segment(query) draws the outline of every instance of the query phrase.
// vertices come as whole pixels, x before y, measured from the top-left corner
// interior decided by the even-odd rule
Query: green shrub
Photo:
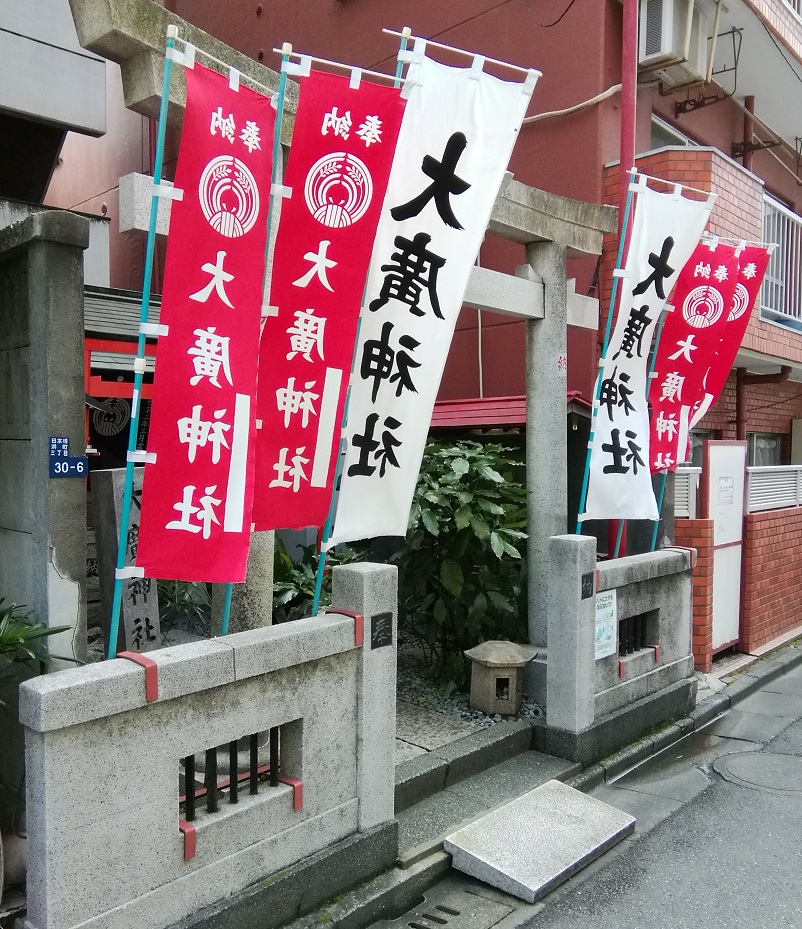
[[[526,640],[524,529],[526,525],[526,489],[523,482],[523,464],[515,458],[516,450],[494,443],[430,441],[426,447],[411,513],[405,548],[392,558],[400,566],[399,597],[401,629],[422,648],[433,665],[435,679],[463,688],[468,682],[468,663],[461,652],[489,639]]]
[[[303,547],[300,559],[296,561],[290,557],[277,533],[275,540],[273,597],[273,623],[279,623],[303,618],[311,615],[319,556],[314,545]],[[320,610],[331,604],[331,568],[335,565],[364,560],[364,551],[346,546],[340,546],[328,552],[321,591]]]
[[[27,666],[38,671],[41,664],[46,664],[49,659],[45,638],[71,628],[67,626],[49,627],[35,620],[31,611],[23,613],[24,605],[11,604],[4,606],[5,599],[0,597],[0,684],[7,678],[12,677],[19,666]]]

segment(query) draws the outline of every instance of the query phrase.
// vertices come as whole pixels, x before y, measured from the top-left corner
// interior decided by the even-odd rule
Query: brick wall
[[[802,61],[802,22],[782,0],[749,0],[748,4],[767,22],[771,30],[788,45],[798,59]]]
[[[802,624],[802,508],[790,508],[746,515],[743,554],[744,588],[741,615],[741,651],[750,652]]]
[[[709,519],[676,519],[675,524],[675,541],[677,546],[690,547],[697,549],[697,560],[692,572],[693,609],[692,644],[695,668],[708,674],[712,669],[713,648],[712,627],[713,601],[713,521]]]

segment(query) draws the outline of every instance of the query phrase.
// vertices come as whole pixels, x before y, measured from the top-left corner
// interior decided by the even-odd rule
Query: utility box
[[[463,653],[472,661],[471,678],[470,707],[490,715],[514,715],[520,710],[523,693],[523,667],[538,654],[535,648],[506,641],[487,641]]]

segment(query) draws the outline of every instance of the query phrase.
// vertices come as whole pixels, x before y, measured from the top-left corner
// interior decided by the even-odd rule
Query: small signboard
[[[69,452],[69,438],[65,436],[51,436],[49,444],[49,478],[86,477],[88,473],[88,459],[84,457],[70,457]]]
[[[595,600],[595,659],[598,660],[617,653],[617,630],[618,626],[616,590],[612,590],[597,593]]]

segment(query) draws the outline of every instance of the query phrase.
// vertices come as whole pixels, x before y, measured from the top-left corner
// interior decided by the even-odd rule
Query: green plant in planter
[[[464,689],[470,670],[462,652],[488,639],[525,640],[525,560],[521,546],[525,539],[527,492],[523,482],[523,464],[514,457],[515,450],[496,443],[430,441],[426,447],[411,513],[405,547],[393,559],[399,566],[399,599],[401,628],[411,640],[422,646],[433,667],[435,679]]]

